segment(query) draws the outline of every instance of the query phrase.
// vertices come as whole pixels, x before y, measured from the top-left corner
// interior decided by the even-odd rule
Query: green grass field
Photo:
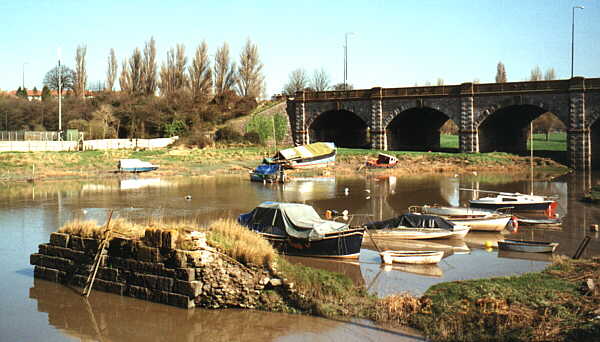
[[[555,151],[567,151],[567,137],[566,132],[558,132],[549,134],[547,141],[545,134],[534,134],[534,138],[533,147],[534,150]],[[457,135],[453,135],[442,134],[440,137],[440,148],[448,148],[459,149],[459,140]],[[528,140],[527,148],[529,149],[530,145]]]

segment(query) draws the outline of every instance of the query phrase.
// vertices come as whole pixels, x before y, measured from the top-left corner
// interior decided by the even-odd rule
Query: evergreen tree
[[[51,93],[49,87],[45,85],[42,90],[41,99],[42,101],[46,101],[50,99],[51,95]]]

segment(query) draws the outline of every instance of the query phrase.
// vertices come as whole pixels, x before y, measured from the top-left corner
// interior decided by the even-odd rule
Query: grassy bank
[[[600,258],[589,260],[558,259],[544,271],[516,276],[443,283],[433,286],[421,297],[406,295],[395,295],[380,299],[368,294],[363,286],[357,286],[346,276],[339,274],[290,263],[278,255],[267,242],[252,232],[230,220],[217,220],[205,228],[198,228],[193,222],[132,224],[117,219],[112,225],[119,235],[141,238],[143,230],[149,226],[178,231],[180,238],[187,232],[197,229],[207,232],[208,243],[224,254],[244,265],[255,267],[266,267],[275,272],[288,284],[285,290],[266,290],[265,296],[270,298],[261,308],[265,310],[307,314],[340,319],[365,318],[386,326],[409,326],[419,329],[430,341],[592,341],[600,335],[600,266]],[[71,222],[62,227],[60,231],[83,236],[98,236],[102,228],[90,222]]]
[[[273,155],[275,149],[259,146],[217,146],[203,149],[171,148],[139,151],[121,150],[70,152],[8,152],[0,153],[0,181],[88,178],[105,177],[115,170],[119,159],[135,158],[151,162],[161,167],[151,174],[160,176],[185,175],[202,175],[218,173],[244,173],[259,164],[263,157]],[[499,171],[517,173],[525,173],[529,171],[529,158],[500,152],[475,154],[426,152],[384,151],[399,158],[399,166],[392,170],[378,171],[397,175],[431,173],[455,173],[479,171]],[[339,174],[349,174],[364,170],[364,164],[366,159],[375,157],[379,151],[374,150],[339,148],[338,152],[337,165],[327,172]],[[549,159],[535,157],[535,171],[553,171],[566,172],[567,168]]]

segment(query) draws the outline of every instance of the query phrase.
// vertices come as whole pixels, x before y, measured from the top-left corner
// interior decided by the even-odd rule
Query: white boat
[[[412,212],[425,214],[438,215],[455,224],[469,226],[472,231],[500,231],[508,227],[512,229],[517,228],[517,218],[509,214],[498,211],[494,211],[478,209],[458,207],[430,206],[425,205],[423,206],[410,206],[408,211]]]
[[[158,166],[154,165],[149,162],[142,161],[138,159],[120,159],[117,166],[119,172],[129,172],[136,173],[152,171],[158,169]]]
[[[388,264],[396,263],[409,264],[437,264],[442,258],[444,254],[442,251],[399,251],[387,250],[380,253],[381,258],[383,263]]]
[[[468,226],[457,225],[448,221],[441,217],[433,215],[425,215],[409,213],[394,218],[382,221],[369,223],[365,226],[373,237],[378,238],[408,239],[413,240],[425,239],[454,238],[463,239],[470,229]]]
[[[493,193],[497,195],[480,198],[475,200],[469,200],[470,206],[474,208],[487,209],[495,210],[495,209],[511,207],[513,211],[544,211],[549,216],[553,216],[556,208],[558,204],[554,199],[539,195],[530,195],[518,193],[483,191],[478,191],[480,192]],[[465,190],[476,191],[471,189],[460,189]]]

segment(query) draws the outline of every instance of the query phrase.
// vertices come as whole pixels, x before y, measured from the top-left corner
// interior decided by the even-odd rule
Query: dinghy
[[[436,264],[440,261],[444,254],[444,252],[440,251],[399,251],[387,250],[380,253],[381,258],[383,263],[388,264],[396,263],[409,264]]]
[[[498,245],[499,249],[503,250],[507,250],[520,252],[537,253],[550,253],[554,252],[556,248],[559,244],[555,242],[532,241],[522,240],[514,240],[506,239],[502,241],[498,241]]]

